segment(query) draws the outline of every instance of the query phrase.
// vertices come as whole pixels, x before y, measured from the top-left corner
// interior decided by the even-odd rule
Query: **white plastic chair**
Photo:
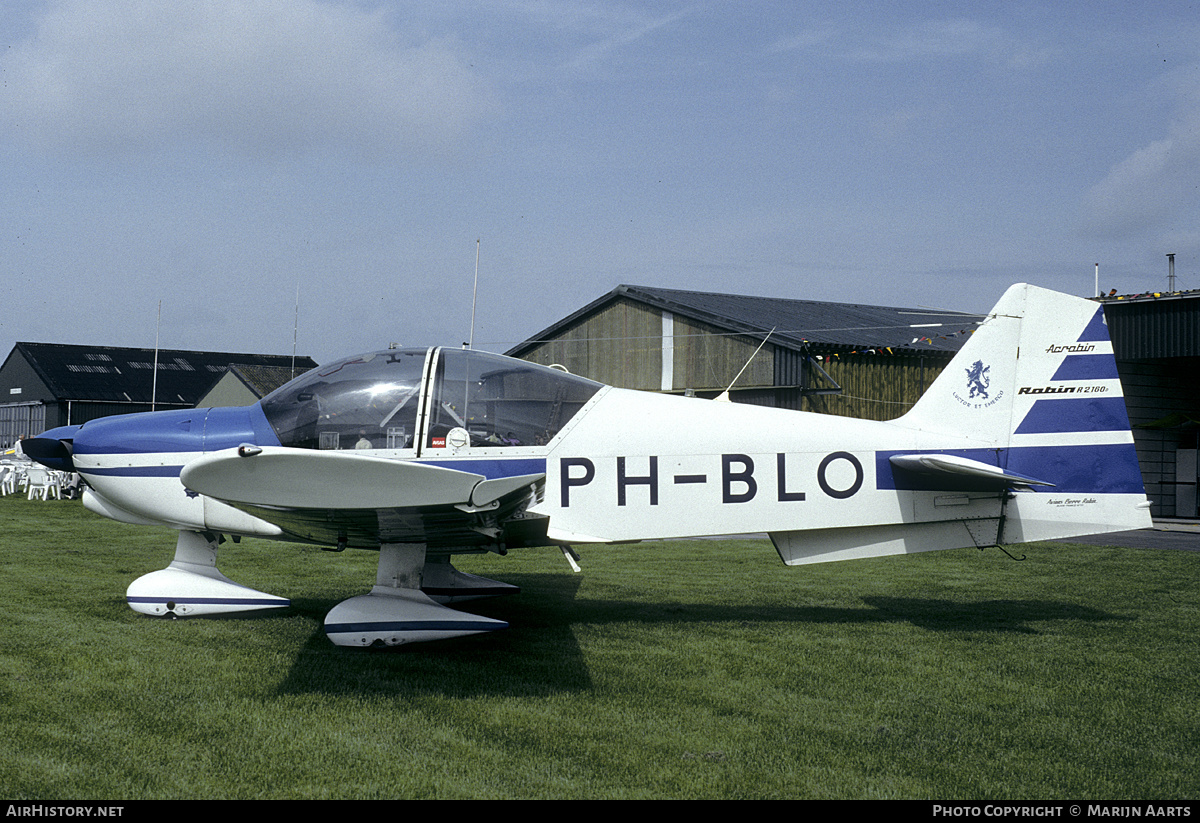
[[[48,479],[47,498],[52,497],[56,499],[62,499],[62,489],[66,483],[66,475],[63,471],[50,470]]]
[[[29,469],[27,473],[27,499],[31,500],[36,497],[42,500],[47,500],[47,496],[50,492],[52,482],[50,476],[50,472],[46,469],[38,467]]]

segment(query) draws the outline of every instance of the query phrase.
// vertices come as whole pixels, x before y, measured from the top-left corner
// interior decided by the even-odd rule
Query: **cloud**
[[[387,13],[344,3],[313,0],[211,0],[201,3],[163,3],[158,0],[64,0],[48,3],[31,36],[8,50],[0,63],[5,82],[0,122],[45,150],[99,152],[157,149],[179,142],[201,141],[245,154],[268,156],[330,146],[376,160],[414,150],[436,150],[458,139],[494,107],[490,91],[454,40],[405,37]]]
[[[569,68],[577,68],[606,59],[613,52],[630,45],[659,31],[694,13],[696,9],[691,7],[673,13],[623,26],[618,30],[589,45],[578,50],[569,64]]]
[[[1176,231],[1183,226],[1194,226],[1200,209],[1200,96],[1194,83],[1181,84],[1180,101],[1166,135],[1139,148],[1111,168],[1107,175],[1087,192],[1083,204],[1085,230],[1092,234],[1127,237],[1148,229]],[[1194,68],[1189,73],[1194,81],[1200,74],[1200,69]]]
[[[842,58],[853,62],[874,63],[892,63],[963,58],[975,59],[1013,69],[1025,69],[1040,65],[1050,58],[1051,51],[1032,42],[1022,42],[1005,29],[966,19],[923,20],[905,25],[864,28],[861,21],[846,25],[824,24],[781,39],[768,48],[770,52],[782,52],[817,48],[833,52]]]
[[[881,36],[868,39],[850,52],[859,59],[889,62],[931,58],[956,57],[976,54],[985,49],[999,36],[998,32],[973,21],[961,20],[928,21],[887,31]]]

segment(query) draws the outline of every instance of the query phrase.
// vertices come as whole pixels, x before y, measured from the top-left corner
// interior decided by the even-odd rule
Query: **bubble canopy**
[[[455,445],[464,440],[473,448],[544,447],[603,385],[556,369],[498,355],[463,349],[392,349],[343,359],[308,372],[268,395],[260,405],[283,446],[317,449],[405,449],[416,453],[447,448],[447,435],[457,430]]]

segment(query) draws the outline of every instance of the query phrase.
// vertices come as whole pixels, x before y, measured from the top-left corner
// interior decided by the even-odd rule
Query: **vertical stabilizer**
[[[1023,284],[1012,286],[956,356],[909,413],[895,422],[918,430],[963,435],[1003,447],[1044,442],[1133,443],[1103,308],[1095,302]],[[1041,440],[1021,435],[1042,435]]]
[[[983,323],[913,408],[892,424],[920,433],[921,448],[876,452],[879,488],[894,489],[902,505],[899,522],[769,533],[784,561],[790,565],[964,547],[1016,543],[1150,527],[1152,523],[1102,305],[1091,301],[1022,284],[1009,288]]]
[[[1020,492],[1008,508],[1004,542],[1016,542],[1151,526],[1150,515],[1102,304],[1020,283],[1008,289],[991,313],[912,410],[896,423],[916,429],[968,437],[997,452],[1000,469],[1053,483]]]

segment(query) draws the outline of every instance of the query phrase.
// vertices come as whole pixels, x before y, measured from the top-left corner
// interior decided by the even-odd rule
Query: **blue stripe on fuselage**
[[[422,460],[423,463],[453,470],[478,474],[490,479],[545,473],[546,469],[546,458],[513,458],[503,458],[481,459],[467,458],[459,460]]]
[[[142,466],[107,468],[80,468],[79,472],[85,476],[138,477],[179,477],[183,465],[173,466]]]
[[[1053,484],[1053,487],[1032,487],[1035,491],[1045,493],[1112,493],[1145,494],[1134,444],[1116,444],[1067,446],[1033,446],[1002,449],[977,449],[930,451],[876,451],[876,484],[878,489],[927,490],[977,490],[977,485],[965,476],[961,479],[947,475],[920,475],[910,472],[895,472],[888,458],[898,454],[931,453],[960,456]]]

